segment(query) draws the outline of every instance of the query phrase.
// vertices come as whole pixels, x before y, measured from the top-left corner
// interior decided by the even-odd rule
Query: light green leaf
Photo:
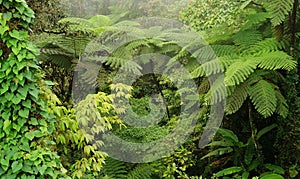
[[[30,140],[31,140],[35,137],[35,133],[32,131],[28,132],[25,134],[25,136],[26,138]]]
[[[0,35],[2,36],[5,32],[9,30],[9,27],[7,26],[0,26]]]
[[[268,174],[263,176],[262,175],[261,179],[283,179],[285,178],[278,174]]]
[[[29,110],[30,109],[26,108],[22,110],[19,110],[18,114],[22,117],[24,118],[28,118],[29,114]]]
[[[229,167],[231,168],[227,168],[220,171],[216,173],[216,176],[219,177],[229,175],[236,173],[237,173],[243,170],[242,167]]]
[[[15,161],[13,162],[11,168],[12,166],[12,172],[15,173],[22,169],[23,165],[20,161]]]

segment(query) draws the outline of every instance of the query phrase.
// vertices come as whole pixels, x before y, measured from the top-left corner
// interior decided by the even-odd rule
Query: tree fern
[[[237,52],[238,48],[234,46],[230,45],[211,45],[211,47],[216,56],[220,57],[221,56],[237,55]]]
[[[216,104],[221,102],[226,99],[227,95],[227,90],[224,83],[224,76],[221,75],[215,80],[210,79],[210,89],[206,96],[206,100],[210,103],[208,104]]]
[[[266,8],[271,15],[271,22],[273,26],[277,26],[281,24],[285,19],[288,14],[289,14],[292,9],[294,1],[295,0],[273,0],[266,4]]]
[[[249,94],[250,98],[254,105],[256,110],[265,117],[269,117],[270,116],[276,111],[277,103],[276,93],[273,85],[268,82],[264,80],[261,80],[249,88]]]
[[[247,51],[248,54],[259,54],[263,53],[272,52],[284,49],[282,43],[278,42],[275,38],[267,38],[255,44],[249,49]]]
[[[262,36],[260,32],[256,30],[246,30],[244,31],[240,31],[234,35],[234,39],[233,42],[241,49],[239,50],[243,50],[247,49],[258,42],[262,40]]]
[[[258,63],[255,59],[251,58],[253,59],[241,60],[240,60],[230,65],[226,71],[225,76],[225,81],[226,85],[231,86],[238,85],[244,81],[249,77],[251,73],[253,73],[256,68],[256,67],[258,64]]]
[[[296,66],[297,62],[293,60],[293,58],[284,52],[280,51],[273,51],[275,52],[264,53],[266,54],[261,54],[261,56],[257,57],[256,60],[258,63],[258,67],[263,68],[261,69],[275,70],[279,69],[290,70],[294,69]]]
[[[259,12],[257,13],[256,13],[248,15],[246,24],[241,28],[244,30],[257,26],[259,26],[263,23],[267,21],[266,20],[270,18],[270,13],[266,12]]]
[[[233,92],[232,91],[232,95],[230,95],[226,101],[225,112],[228,114],[232,114],[239,110],[241,106],[242,106],[244,102],[247,98],[248,96],[249,86],[246,84],[242,84],[238,86],[237,86]]]

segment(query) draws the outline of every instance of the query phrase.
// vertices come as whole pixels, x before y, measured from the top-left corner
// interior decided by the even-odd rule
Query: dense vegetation
[[[263,179],[300,178],[300,86],[299,82],[300,34],[300,5],[298,0],[163,0],[89,0],[43,0],[0,0],[0,101],[0,178],[8,179],[21,178],[154,178],[222,178]],[[118,142],[116,136],[126,142]]]

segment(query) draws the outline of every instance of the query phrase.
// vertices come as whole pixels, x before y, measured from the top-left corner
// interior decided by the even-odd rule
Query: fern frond
[[[294,0],[272,0],[271,2],[266,5],[266,9],[267,9],[271,16],[271,22],[273,26],[277,26],[281,24],[284,21],[287,16],[291,11],[293,6]]]
[[[216,58],[216,55],[212,48],[209,46],[203,46],[205,47],[200,47],[194,51],[194,53],[193,50],[187,50],[192,52],[192,57],[193,57],[200,60],[203,64],[203,62],[211,60]],[[194,46],[193,48],[195,48]]]
[[[122,68],[124,71],[129,72],[131,73],[139,76],[143,74],[141,73],[142,67],[134,61],[132,60],[130,60],[126,62]]]
[[[263,53],[272,52],[283,49],[282,43],[278,42],[275,38],[267,38],[257,43],[250,48],[247,53],[250,54],[255,54],[253,53],[259,54]]]
[[[254,59],[250,58],[250,59],[243,61],[244,60],[240,60],[230,65],[225,74],[225,82],[227,86],[232,86],[237,85],[243,82],[249,77],[251,73],[253,73],[257,66],[258,62]]]
[[[274,51],[276,52],[271,52],[263,54],[260,55],[256,60],[258,63],[258,67],[263,68],[261,69],[274,70],[278,69],[291,70],[293,69],[297,66],[297,62],[293,60],[293,58],[284,52],[282,51]]]
[[[239,110],[248,96],[249,86],[246,84],[239,84],[234,91],[231,96],[230,95],[226,101],[226,103],[225,110],[227,114],[232,114]]]
[[[234,40],[232,41],[236,44],[235,45],[239,46],[241,51],[242,51],[249,48],[250,47],[255,44],[262,40],[262,36],[260,32],[256,30],[246,30],[244,31],[240,31],[234,35]]]
[[[90,24],[92,28],[107,26],[109,26],[111,22],[111,21],[110,17],[103,15],[96,15],[94,16],[89,19],[88,20],[88,21]]]
[[[269,13],[267,12],[256,12],[258,13],[251,14],[247,16],[247,20],[246,24],[241,28],[244,30],[246,30],[255,26],[259,26],[269,18],[271,17]]]
[[[61,48],[70,53],[75,54],[73,55],[78,56],[83,53],[87,45],[90,41],[91,40],[87,37],[79,36],[75,37],[67,37],[54,39],[54,45],[56,45]]]
[[[115,179],[119,179],[126,178],[127,171],[126,170],[126,166],[124,162],[120,161],[110,158],[106,158],[105,161],[105,165],[104,163],[102,170],[101,169],[102,176],[103,174],[106,178]]]
[[[124,65],[127,61],[126,59],[115,57],[110,57],[106,58],[101,58],[106,61],[104,63],[109,66],[114,68],[118,68]]]
[[[224,72],[224,68],[222,64],[219,59],[214,59],[202,64],[194,70],[191,74],[192,77],[194,78],[201,77],[205,75],[209,76],[215,74]]]
[[[68,56],[72,56],[72,54],[70,53],[68,53],[64,50],[60,48],[56,47],[42,47],[40,50],[41,54],[50,55],[59,55]]]
[[[173,43],[168,44],[164,43],[163,47],[156,52],[156,53],[165,54],[169,53],[170,52],[175,52],[175,53],[180,51],[180,47],[176,44],[171,44]]]
[[[139,165],[129,172],[127,176],[128,179],[146,179],[151,178],[151,176],[153,172],[153,167],[151,165],[147,164],[139,164]]]
[[[68,17],[69,18],[64,18],[58,21],[59,23],[68,24],[75,24],[84,26],[88,27],[92,26],[92,23],[87,20],[82,18]]]
[[[131,51],[131,50],[135,50],[136,48],[144,46],[149,47],[150,47],[149,42],[145,39],[137,39],[139,40],[130,41],[126,46],[126,50]]]
[[[270,116],[275,112],[277,105],[277,101],[276,94],[274,88],[274,86],[270,83],[264,80],[261,80],[249,88],[249,95],[251,100],[254,105],[256,110],[262,115],[265,117],[269,117]]]
[[[211,47],[216,56],[221,57],[219,56],[224,56],[237,55],[237,50],[238,50],[235,46],[231,45],[211,45]]]
[[[210,103],[208,104],[216,104],[226,99],[227,95],[227,90],[225,86],[224,79],[224,78],[221,74],[216,80],[209,82],[211,83],[210,85],[211,87],[209,91],[206,96],[206,100]]]
[[[38,56],[38,60],[40,61],[49,62],[53,63],[65,69],[69,70],[73,69],[71,68],[73,63],[72,61],[73,59],[69,56],[58,54],[50,54],[52,55],[44,54],[40,54],[42,55]]]
[[[276,90],[277,106],[276,113],[277,113],[283,117],[285,117],[283,118],[287,117],[289,111],[288,109],[288,105],[285,98],[281,93],[280,91]]]

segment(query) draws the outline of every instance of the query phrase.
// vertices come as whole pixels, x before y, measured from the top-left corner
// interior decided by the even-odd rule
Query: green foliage
[[[240,13],[241,11],[239,8],[239,3],[235,1],[231,1],[203,0],[194,0],[190,2],[190,3],[186,8],[182,10],[180,14],[180,18],[184,23],[189,24],[189,26],[198,31],[202,30],[206,30],[211,28],[220,26],[224,25],[227,27],[234,26],[238,24],[239,22],[236,15]]]
[[[111,178],[115,178],[117,179],[121,178],[125,178],[127,173],[127,167],[126,167],[124,162],[113,159],[108,157],[107,159],[106,157],[105,163],[101,172],[103,176],[103,178],[107,178],[107,179]]]
[[[174,153],[167,156],[155,162],[153,162],[154,170],[158,177],[161,178],[186,178],[189,176],[186,172],[188,168],[193,166],[195,165],[195,161],[193,161],[192,154],[193,153],[186,148],[182,146],[181,147],[174,152]]]
[[[265,4],[266,8],[271,15],[271,22],[273,26],[277,26],[281,24],[286,18],[291,11],[293,6],[294,0],[288,0],[284,1],[278,0],[273,0],[268,3]]]
[[[290,70],[294,69],[296,66],[296,61],[293,60],[291,56],[282,51],[282,45],[273,38],[264,38],[262,33],[258,31],[258,25],[251,28],[247,26],[247,30],[241,30],[232,36],[232,43],[235,45],[213,45],[212,47],[219,59],[206,62],[192,72],[193,77],[201,77],[205,75],[217,74],[221,72],[225,73],[225,84],[227,87],[228,94],[219,90],[218,94],[224,98],[227,96],[226,113],[231,114],[239,110],[249,96],[258,112],[265,117],[269,117],[275,112],[284,117],[287,117],[287,108],[286,101],[279,90],[277,83],[281,82],[280,72],[274,71],[279,69]],[[213,54],[209,53],[209,54],[202,50],[201,58],[213,59]],[[194,56],[198,56],[199,51],[195,51]],[[276,76],[275,80],[271,74]],[[212,98],[212,102],[217,101]]]
[[[42,81],[40,69],[37,65],[35,58],[38,53],[34,46],[29,41],[29,37],[26,30],[29,26],[33,19],[34,13],[23,0],[9,1],[0,1],[1,10],[0,17],[1,55],[0,64],[1,68],[0,73],[1,88],[0,97],[1,101],[0,110],[1,117],[0,122],[0,163],[1,161],[0,174],[0,178],[57,178],[63,174],[65,169],[61,165],[59,157],[53,148],[55,144],[51,138],[55,128],[54,119],[52,115],[48,113],[47,107],[44,99],[46,94],[42,89],[46,84]]]
[[[107,154],[99,150],[103,143],[104,142],[95,138],[97,135],[107,130],[111,130],[114,124],[115,125],[122,127],[123,125],[121,121],[114,114],[111,96],[108,96],[104,93],[100,93],[92,95],[88,95],[85,99],[79,102],[76,107],[69,109],[61,105],[61,103],[57,97],[48,89],[47,91],[48,109],[56,118],[56,129],[54,135],[54,139],[56,143],[57,151],[60,154],[64,167],[68,169],[68,174],[75,178],[80,178],[88,176],[91,173],[96,176],[98,175],[104,165]],[[110,170],[104,167],[103,171]],[[113,161],[111,165],[115,165]]]
[[[211,158],[215,156],[221,156],[224,157],[212,163],[211,166],[219,165],[223,165],[223,169],[213,174],[213,176],[218,178],[221,177],[229,176],[232,178],[243,178],[248,179],[249,175],[253,176],[253,174],[257,173],[261,173],[260,177],[265,177],[265,178],[278,176],[276,177],[280,178],[284,178],[281,176],[286,172],[280,167],[275,165],[269,164],[263,164],[263,160],[261,158],[260,150],[258,142],[263,135],[269,132],[277,126],[274,124],[264,128],[257,132],[253,133],[251,137],[248,138],[247,143],[241,142],[233,131],[226,129],[219,128],[217,132],[221,136],[220,140],[214,141],[207,145],[213,150],[201,158],[202,159]],[[226,167],[226,164],[232,162],[234,166]],[[220,164],[219,160],[226,163],[224,164]],[[269,170],[269,172],[260,172],[265,170]]]
[[[30,26],[30,27],[32,31],[31,36],[34,36],[44,32],[55,32],[54,29],[59,26],[58,21],[66,15],[64,11],[62,6],[61,1],[55,0],[46,0],[42,1],[36,0],[26,0],[26,2],[31,9],[35,12],[35,19],[33,22]]]
[[[57,90],[57,85],[52,88],[58,95],[71,97],[71,88],[74,64],[83,69],[81,76],[87,83],[97,87],[97,94],[84,96],[75,108],[63,106],[56,97],[43,97],[48,99],[48,112],[54,115],[56,121],[54,135],[42,137],[50,141],[54,140],[57,145],[49,145],[49,149],[57,151],[64,167],[68,169],[68,174],[74,178],[200,178],[270,178],[297,177],[299,170],[297,155],[299,147],[297,140],[298,108],[287,104],[298,104],[295,90],[288,95],[282,92],[291,90],[286,88],[285,71],[293,71],[297,65],[293,57],[298,54],[298,37],[291,34],[299,29],[293,28],[292,9],[295,1],[263,0],[224,1],[200,0],[192,1],[189,6],[180,13],[181,20],[197,30],[205,30],[204,36],[212,46],[203,46],[202,40],[194,39],[187,34],[183,36],[172,30],[166,30],[160,26],[144,27],[136,22],[119,20],[127,17],[148,16],[163,14],[172,18],[178,15],[168,13],[178,9],[174,6],[182,2],[169,4],[162,0],[140,1],[69,1],[73,12],[80,13],[88,18],[66,18],[59,21],[62,28],[53,30],[61,35],[50,35],[40,44],[41,50],[40,61],[55,82],[59,82],[61,90]],[[131,60],[140,55],[151,55],[151,53],[159,53],[172,57],[186,67],[199,86],[200,98],[203,105],[201,112],[201,121],[191,139],[174,153],[150,164],[131,164],[107,158],[105,153],[99,151],[99,147],[105,147],[105,141],[101,141],[94,137],[108,130],[128,141],[141,143],[153,141],[162,138],[171,131],[177,123],[181,105],[176,88],[167,78],[154,75],[138,79],[132,88],[124,84],[111,84],[116,73],[121,69],[133,75],[139,75],[152,61],[146,58],[141,60],[144,64],[138,64]],[[225,116],[223,123],[228,126],[234,123],[231,127],[234,131],[242,131],[241,135],[225,129],[218,130],[218,139],[209,144],[210,151],[196,149],[196,145],[209,112],[209,106],[226,99],[225,111],[230,117],[249,120],[250,124],[238,124]],[[122,123],[118,116],[127,112],[125,108],[113,109],[113,102],[122,103],[128,99],[133,110],[140,117],[147,115],[159,107],[148,104],[150,96],[155,93],[160,93],[166,99],[168,114],[156,125],[146,128],[133,127]],[[27,92],[23,88],[12,94],[5,92],[15,88],[12,84],[22,82],[22,76],[16,76],[9,85],[3,80],[3,99],[16,103],[21,102],[22,106],[16,109],[17,113],[13,114],[8,110],[1,114],[4,119],[0,126],[3,125],[3,135],[16,126],[14,122],[15,115],[25,118],[30,115],[33,102],[22,101],[21,96]],[[24,34],[12,32],[8,35],[18,40],[8,40],[12,53],[23,54],[16,59],[22,59],[24,55],[18,41]],[[59,157],[43,149],[38,152],[32,152],[39,162],[53,161]],[[270,159],[265,156],[275,138],[278,145],[291,141],[290,136],[295,142],[280,147],[280,154],[270,151]],[[9,166],[14,173],[24,166],[22,162],[0,160],[2,166]],[[34,140],[41,136],[35,129],[23,135],[27,140]],[[213,84],[209,84],[209,77],[225,73],[225,83],[221,77],[216,79]],[[10,63],[0,66],[7,68],[15,65],[5,52],[5,48],[1,48],[0,53],[10,59]],[[268,141],[268,132],[278,127],[277,136]],[[23,69],[33,67],[25,63],[17,63],[17,68]],[[100,11],[105,13],[120,11],[117,15],[94,15]],[[13,69],[4,72],[2,78],[19,70]],[[8,27],[1,27],[0,35],[7,35]],[[173,60],[168,64],[158,62],[169,71]],[[273,124],[273,119],[277,118],[274,113],[279,114],[281,120]],[[132,150],[130,145],[119,150],[126,152]],[[37,91],[27,93],[34,97],[39,97]],[[135,13],[125,12],[127,8],[135,9]],[[44,165],[35,171],[44,173]],[[23,77],[34,81],[35,75]],[[3,13],[2,18],[9,18],[11,14]],[[181,72],[174,69],[173,74],[180,76]],[[283,120],[287,116],[294,116],[288,121]],[[102,64],[100,72],[95,64]],[[293,102],[287,101],[286,97],[294,98]],[[90,3],[94,3],[94,7],[85,7]],[[197,62],[196,58],[203,60],[201,65]],[[47,89],[42,89],[48,94],[53,94]],[[29,123],[37,124],[38,118]],[[112,95],[107,94],[111,91],[118,92]],[[4,120],[12,116],[13,121]],[[80,88],[77,93],[85,93]],[[299,79],[294,75],[294,82]],[[170,37],[178,38],[170,41]],[[259,120],[262,116],[267,120]],[[295,21],[300,21],[298,15]],[[259,132],[254,125],[258,125]],[[182,47],[176,44],[187,45]],[[54,128],[51,122],[50,129]],[[111,4],[115,7],[108,8]]]

